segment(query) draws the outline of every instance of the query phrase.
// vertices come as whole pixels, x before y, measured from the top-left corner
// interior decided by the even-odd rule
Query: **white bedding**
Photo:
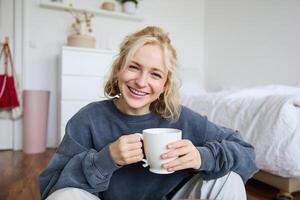
[[[208,119],[218,124],[238,130],[241,132],[243,138],[255,147],[256,157],[257,164],[259,168],[274,174],[286,177],[291,177],[300,176],[300,87],[295,87],[273,85],[232,91],[225,91],[213,93],[206,93],[195,96],[185,96],[183,99],[183,104],[204,115],[207,115]]]

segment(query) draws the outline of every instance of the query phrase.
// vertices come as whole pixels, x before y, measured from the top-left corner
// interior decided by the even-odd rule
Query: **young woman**
[[[242,140],[238,132],[233,130],[215,125],[199,114],[185,107],[180,105],[179,90],[179,84],[176,71],[177,67],[176,53],[167,34],[160,27],[147,27],[126,37],[121,45],[119,54],[113,64],[110,76],[105,88],[105,92],[109,100],[92,103],[83,108],[71,118],[67,125],[65,136],[48,166],[41,174],[39,178],[42,198],[52,200],[65,199],[138,200],[150,200],[192,198],[200,198],[240,200],[246,199],[244,184],[256,171],[255,158],[253,147]],[[175,173],[164,175],[152,173],[146,168],[142,168],[143,150],[143,145],[139,135],[134,133],[141,133],[143,129],[160,127],[182,129],[183,139],[168,145],[168,150],[161,155],[161,159],[178,158],[162,165],[162,168]]]

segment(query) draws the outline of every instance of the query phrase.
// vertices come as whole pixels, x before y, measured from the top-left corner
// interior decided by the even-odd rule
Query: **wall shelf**
[[[71,7],[63,3],[59,3],[47,1],[45,0],[41,0],[40,2],[40,6],[44,8],[56,9],[60,10],[64,10],[68,9],[73,11],[78,12],[85,10],[85,11],[95,13],[95,15],[103,16],[113,18],[126,20],[135,21],[142,21],[143,19],[142,17],[135,15],[134,15],[123,13],[116,11],[108,11],[101,9],[81,8],[74,6]]]

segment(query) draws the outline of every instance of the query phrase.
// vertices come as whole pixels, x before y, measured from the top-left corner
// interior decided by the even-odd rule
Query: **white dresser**
[[[99,49],[78,48],[70,47],[63,47],[60,60],[61,63],[59,71],[58,97],[58,123],[60,139],[62,139],[65,133],[65,126],[69,119],[81,108],[91,102],[105,99],[103,89],[114,57],[117,53],[112,51]]]

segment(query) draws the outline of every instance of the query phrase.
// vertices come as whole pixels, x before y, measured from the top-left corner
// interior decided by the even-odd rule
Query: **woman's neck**
[[[113,101],[115,105],[117,108],[118,109],[123,113],[130,115],[144,115],[150,113],[150,110],[149,109],[145,110],[147,109],[135,109],[130,107],[122,97],[121,97],[117,99],[116,99]]]

